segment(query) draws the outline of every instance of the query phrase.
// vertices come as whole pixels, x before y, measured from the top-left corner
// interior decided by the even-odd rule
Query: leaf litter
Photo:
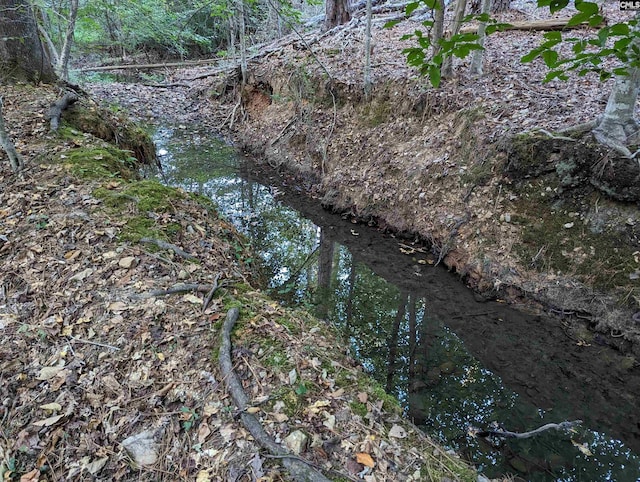
[[[298,445],[299,455],[332,478],[373,481],[425,480],[425,473],[461,480],[475,480],[474,472],[403,419],[397,403],[383,393],[348,354],[329,327],[304,312],[285,309],[263,295],[251,269],[236,259],[237,254],[249,258],[240,235],[214,212],[184,192],[171,201],[171,209],[142,211],[134,198],[116,210],[95,194],[102,188],[116,194],[127,190],[126,181],[77,177],[64,163],[68,150],[78,146],[101,147],[104,141],[80,132],[72,140],[50,135],[41,113],[56,96],[54,89],[5,88],[6,119],[18,147],[29,161],[22,175],[11,174],[3,156],[0,166],[0,264],[0,427],[0,470],[3,480],[39,481],[68,480],[194,480],[203,481],[254,480],[289,480],[278,460],[261,451],[238,418],[215,360],[221,322],[230,306],[240,306],[241,318],[233,336],[233,362],[251,402],[250,412],[255,414],[271,437],[279,443],[298,430],[307,441]],[[171,225],[170,243],[151,245],[125,238],[131,220],[142,218],[160,237]],[[206,295],[200,288],[218,286],[206,310],[201,309]],[[185,285],[195,287],[189,292],[180,292]]]

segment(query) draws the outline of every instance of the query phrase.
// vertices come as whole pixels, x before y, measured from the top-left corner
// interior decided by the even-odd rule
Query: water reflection
[[[473,461],[489,477],[512,473],[529,480],[612,480],[624,482],[640,480],[640,431],[635,395],[640,387],[639,371],[622,364],[619,356],[601,347],[582,348],[567,342],[557,322],[540,316],[527,316],[497,303],[478,303],[450,273],[429,266],[429,254],[398,242],[317,209],[294,196],[282,196],[280,188],[268,187],[239,172],[234,152],[222,143],[192,134],[188,142],[180,144],[171,131],[160,131],[158,140],[167,153],[163,158],[167,182],[209,196],[219,207],[220,211],[251,239],[253,247],[261,257],[273,291],[287,301],[304,304],[343,329],[357,357],[386,388],[403,402],[408,417]],[[485,428],[493,421],[498,421],[511,431],[528,431],[546,423],[584,418],[584,427],[571,434],[549,431],[530,439],[488,441],[468,436],[469,425]],[[614,438],[594,428],[616,434]]]

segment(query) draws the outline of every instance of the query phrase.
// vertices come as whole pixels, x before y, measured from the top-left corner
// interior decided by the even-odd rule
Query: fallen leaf
[[[202,304],[202,299],[196,296],[191,294],[188,294],[183,296],[183,300],[193,304]]]
[[[60,411],[62,408],[60,404],[58,403],[52,402],[54,403],[50,403],[42,405],[39,408],[46,410],[55,411]]]
[[[118,265],[122,268],[128,269],[137,265],[137,258],[132,256],[126,256],[128,257],[124,257],[119,260]]]
[[[393,425],[388,434],[390,437],[399,438],[406,438],[407,434],[406,430],[402,427],[398,425]]]
[[[108,306],[108,310],[113,312],[124,311],[128,310],[128,306],[123,302],[117,301],[119,302],[114,302],[109,304]]]
[[[49,380],[55,377],[64,367],[62,366],[52,366],[50,367],[43,367],[40,371],[36,379],[41,380]]]
[[[361,404],[362,403],[366,403],[368,399],[368,395],[367,392],[361,392],[359,393],[358,393],[357,397]]]
[[[211,481],[209,472],[206,470],[200,470],[197,474],[196,478],[196,482],[207,482]]]
[[[94,268],[86,268],[86,269],[72,276],[69,280],[72,281],[82,281],[89,276],[94,272]]]
[[[65,416],[64,415],[64,414],[60,415],[54,416],[35,422],[33,422],[33,425],[41,427],[50,426],[54,425],[56,423]]]
[[[106,464],[108,460],[108,457],[102,457],[104,458],[97,459],[86,464],[85,467],[87,471],[93,475],[96,475]]]
[[[371,456],[367,453],[357,453],[356,456],[356,461],[361,464],[372,468],[375,466],[375,462]]]
[[[38,482],[39,480],[40,470],[36,469],[33,470],[25,474],[20,477],[20,482]]]
[[[586,444],[587,443],[581,444],[573,440],[571,440],[571,443],[576,447],[577,447],[580,452],[586,456],[593,456],[592,452],[589,449]]]

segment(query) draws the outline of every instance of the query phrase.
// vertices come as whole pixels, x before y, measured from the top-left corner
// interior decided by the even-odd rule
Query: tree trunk
[[[79,0],[70,0],[70,10],[68,20],[66,33],[63,45],[57,62],[56,63],[56,71],[59,76],[66,81],[68,78],[68,68],[69,58],[75,30],[75,25],[77,17],[78,7]]]
[[[433,29],[431,35],[431,40],[433,47],[433,54],[434,58],[440,51],[440,46],[439,41],[442,39],[444,30],[444,15],[446,6],[444,0],[438,0],[438,7],[433,14],[434,18],[434,22]]]
[[[467,0],[457,0],[456,3],[450,36],[452,37],[458,34],[460,29],[466,8],[467,4]],[[441,72],[443,78],[451,77],[453,70],[453,57],[449,54],[443,61]]]
[[[11,82],[21,81],[50,83],[56,81],[56,75],[47,53],[41,44],[35,19],[28,0],[0,0],[0,31],[2,35],[0,41],[0,80]]]
[[[635,105],[640,87],[640,67],[628,67],[628,75],[617,75],[602,118],[597,126],[593,131],[594,137],[603,144],[613,148],[626,157],[631,157],[631,153],[626,146],[632,144],[638,144],[640,139],[638,123],[634,116]],[[640,48],[640,41],[639,37],[635,37],[630,45],[629,50]],[[640,32],[640,25],[635,25],[633,29],[635,33]],[[640,22],[640,12],[635,15],[635,20]]]
[[[471,75],[479,76],[483,74],[483,66],[484,50],[477,50],[473,52],[470,68]],[[486,36],[486,22],[481,22],[478,26],[478,44],[483,48]],[[482,14],[491,12],[492,0],[482,0],[481,11]]]
[[[349,7],[349,0],[326,0],[325,17],[325,22],[324,26],[325,30],[329,30],[329,29],[345,23],[351,19],[351,15]]]
[[[371,77],[371,33],[372,11],[372,0],[367,0],[366,7],[366,16],[365,39],[365,54],[364,77],[364,91],[366,102],[370,101],[372,84]]]

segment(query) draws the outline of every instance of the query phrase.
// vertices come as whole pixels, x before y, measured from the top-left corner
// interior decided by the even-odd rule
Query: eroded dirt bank
[[[616,186],[629,195],[610,197],[613,160],[587,137],[576,141],[551,138],[550,130],[589,120],[602,111],[608,88],[589,77],[566,83],[540,84],[545,72],[541,64],[519,64],[523,50],[539,40],[538,33],[512,32],[490,40],[484,78],[469,78],[463,65],[458,65],[459,76],[446,82],[440,90],[431,89],[402,63],[400,35],[414,27],[408,20],[395,30],[375,30],[374,79],[372,101],[363,99],[360,58],[363,26],[357,23],[311,44],[312,53],[299,41],[251,65],[249,83],[243,90],[232,76],[210,83],[209,96],[218,127],[230,128],[242,148],[276,168],[289,169],[314,182],[313,194],[328,207],[385,229],[415,233],[416,239],[429,242],[440,261],[463,276],[466,282],[480,294],[587,318],[594,330],[606,335],[609,343],[625,351],[640,353],[640,326],[638,319],[640,256],[640,218],[633,179],[638,177],[637,167],[629,166],[629,186]]]

